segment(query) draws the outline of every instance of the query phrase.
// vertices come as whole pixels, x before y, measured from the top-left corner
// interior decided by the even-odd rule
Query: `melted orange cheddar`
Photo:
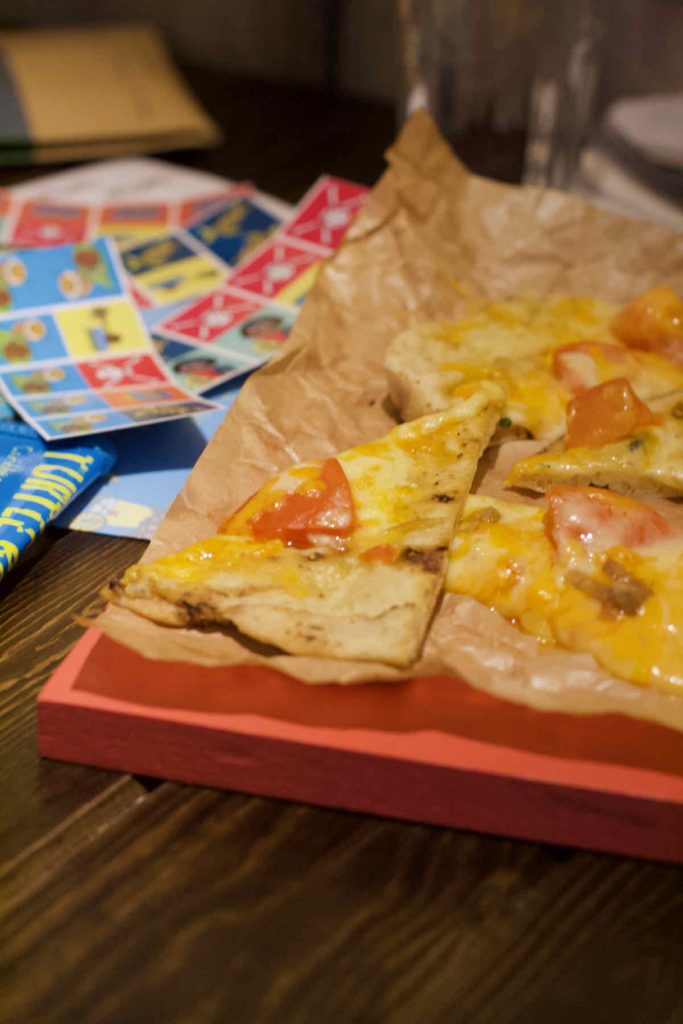
[[[601,507],[585,529],[576,526],[585,520],[586,495],[591,488],[565,488],[569,498],[578,494],[576,511],[570,505],[559,535],[547,536],[545,511],[535,506],[508,503],[481,496],[469,497],[460,526],[451,545],[446,589],[478,599],[541,641],[592,654],[601,666],[628,681],[683,694],[683,535],[672,528],[659,527],[659,517],[649,507],[622,496],[599,491]],[[623,543],[632,536],[636,544]]]
[[[296,597],[305,586],[301,571],[300,548],[349,555],[348,560],[324,560],[331,576],[325,585],[334,586],[358,557],[368,564],[389,564],[408,549],[424,550],[435,544],[447,544],[450,535],[444,520],[446,511],[453,521],[466,495],[476,462],[502,404],[502,392],[490,383],[455,403],[449,411],[398,426],[382,438],[354,447],[325,462],[305,463],[289,468],[266,483],[222,524],[218,534],[156,561],[132,566],[123,577],[125,585],[162,577],[191,585],[210,583],[217,572],[259,579],[275,578],[276,585]],[[350,518],[339,520],[339,507],[332,510],[336,517],[329,528],[311,530],[301,541],[285,532],[261,531],[257,527],[268,515],[282,508],[295,495],[317,495],[324,486],[325,466],[335,462],[349,493]],[[461,495],[453,493],[453,480],[462,465]],[[486,436],[481,435],[484,416],[492,417]],[[347,524],[335,531],[334,521]],[[443,494],[434,484],[443,481]]]
[[[660,352],[635,350],[621,343],[611,329],[617,308],[591,298],[579,296],[540,300],[521,298],[487,304],[471,316],[452,324],[424,325],[424,335],[452,346],[453,358],[445,358],[438,367],[445,379],[460,381],[450,392],[453,397],[462,394],[462,386],[490,379],[503,387],[508,396],[502,426],[522,428],[536,438],[553,438],[563,433],[566,405],[572,397],[591,387],[621,377],[627,378],[640,399],[647,399],[683,387],[683,369]]]

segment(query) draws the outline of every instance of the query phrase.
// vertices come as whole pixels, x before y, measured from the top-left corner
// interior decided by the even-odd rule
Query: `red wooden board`
[[[217,668],[147,660],[91,628],[45,686],[38,701],[39,745],[45,756],[131,772],[437,824],[667,860],[683,860],[683,737],[671,730],[618,715],[586,716],[540,712],[491,697],[459,681],[444,677],[354,687],[308,686],[263,667]]]

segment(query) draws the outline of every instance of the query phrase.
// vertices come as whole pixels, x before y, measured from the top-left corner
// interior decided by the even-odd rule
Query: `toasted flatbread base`
[[[319,560],[307,563],[300,552],[291,552],[290,567],[297,575],[300,592],[298,596],[275,584],[256,585],[250,575],[217,574],[207,583],[190,587],[169,579],[149,575],[137,583],[112,585],[107,594],[113,602],[164,625],[204,628],[232,624],[248,637],[298,655],[378,661],[399,666],[409,664],[418,657],[425,627],[425,608],[433,609],[440,591],[446,563],[446,550],[434,552],[426,564],[368,565],[355,558],[342,566],[343,556],[332,557],[316,548]],[[274,576],[278,565],[272,564]]]
[[[293,654],[378,661],[397,666],[410,665],[417,657],[442,587],[449,544],[480,458],[500,415],[505,395],[494,384],[485,384],[472,396],[454,402],[449,410],[396,427],[384,438],[338,455],[350,483],[358,522],[344,552],[326,544],[304,549],[291,548],[278,539],[257,542],[251,535],[218,534],[171,556],[133,567],[105,592],[111,601],[167,626],[207,627],[231,624],[250,637]],[[389,565],[364,557],[367,550],[390,544],[397,554]]]
[[[656,495],[667,497],[679,497],[683,495],[683,391],[677,391],[668,396],[648,402],[650,408],[661,416],[661,424],[645,428],[615,443],[594,448],[580,447],[563,450],[557,446],[522,460],[514,466],[506,482],[507,486],[543,492],[553,484],[602,486],[633,497]]]
[[[554,375],[552,365],[554,350],[564,344],[589,339],[622,348],[626,359],[623,372],[640,398],[646,401],[681,387],[683,379],[680,368],[654,353],[625,349],[609,331],[609,322],[616,308],[586,298],[512,301],[491,304],[464,321],[420,324],[399,334],[390,344],[385,359],[390,398],[403,419],[407,420],[445,408],[464,386],[484,380],[494,381],[508,393],[502,420],[492,438],[492,443],[528,435],[549,442],[564,434],[566,406],[572,394]]]

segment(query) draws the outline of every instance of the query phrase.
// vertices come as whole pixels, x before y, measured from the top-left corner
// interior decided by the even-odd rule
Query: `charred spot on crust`
[[[417,565],[426,572],[435,573],[439,572],[442,568],[444,555],[447,550],[446,546],[427,551],[422,551],[407,547],[403,553],[403,558],[411,564]]]
[[[449,503],[455,500],[453,496],[447,494],[442,493],[438,494],[433,494],[431,500],[442,503]]]
[[[304,640],[310,642],[314,642],[319,640],[322,627],[316,623],[308,623],[304,630],[299,630],[298,635]]]
[[[195,603],[185,600],[179,600],[178,605],[184,613],[187,619],[188,625],[205,625],[215,619],[215,613],[209,605],[203,602]]]

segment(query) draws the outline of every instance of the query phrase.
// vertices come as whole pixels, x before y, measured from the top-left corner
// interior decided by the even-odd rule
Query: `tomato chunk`
[[[273,506],[254,514],[249,520],[250,531],[258,539],[280,539],[294,547],[307,547],[316,543],[315,535],[321,534],[343,538],[351,534],[355,522],[352,492],[344,471],[337,459],[331,457],[322,464],[319,480],[303,482],[294,492],[278,497]]]
[[[604,551],[616,546],[639,548],[680,536],[680,531],[649,506],[628,497],[599,488],[556,485],[547,490],[548,507],[544,519],[546,535],[560,554],[573,542],[578,541],[591,552]]]
[[[567,404],[567,426],[565,443],[567,448],[579,446],[596,447],[616,441],[627,436],[642,427],[656,424],[660,419],[636,394],[628,381],[623,377],[607,381],[581,392]]]
[[[599,341],[585,340],[562,345],[553,351],[552,368],[553,374],[567,389],[576,394],[607,379],[611,379],[624,373],[624,365],[629,355],[618,345]]]
[[[635,299],[621,310],[613,320],[611,328],[615,336],[626,345],[635,348],[655,351],[667,357],[679,365],[683,365],[683,300],[669,288],[662,286],[651,289]]]

